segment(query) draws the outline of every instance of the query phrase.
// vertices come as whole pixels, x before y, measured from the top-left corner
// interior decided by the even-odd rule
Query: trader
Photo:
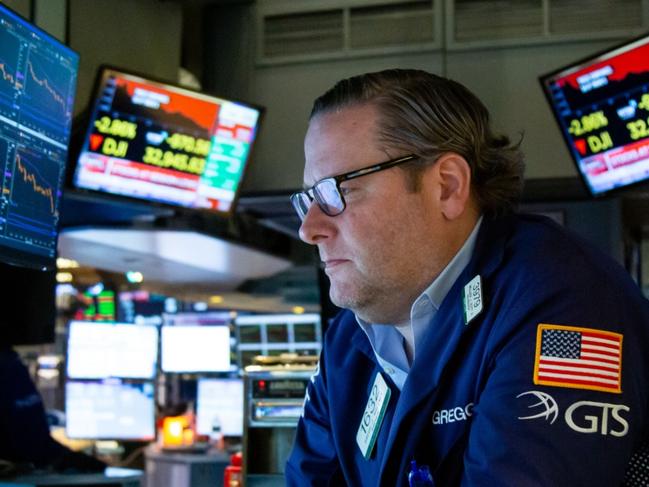
[[[421,71],[390,70],[344,79],[315,101],[305,140],[304,191],[291,196],[301,220],[300,237],[316,247],[330,283],[331,301],[345,309],[326,332],[318,370],[309,384],[293,450],[285,467],[288,485],[408,486],[408,475],[434,486],[619,486],[634,454],[649,435],[649,305],[621,266],[545,217],[517,215],[515,209],[522,190],[523,164],[519,146],[491,129],[487,109],[471,92],[456,82]]]
[[[22,362],[18,354],[9,346],[0,344],[0,461],[8,461],[16,464],[18,472],[32,468],[53,470],[60,472],[102,472],[107,466],[104,462],[79,452],[74,452],[56,441],[50,434],[43,402],[30,376],[27,368]]]

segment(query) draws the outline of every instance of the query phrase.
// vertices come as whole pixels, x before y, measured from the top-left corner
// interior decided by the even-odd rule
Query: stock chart
[[[0,168],[1,172],[0,219],[0,259],[36,267],[51,266],[55,258],[59,216],[58,207],[64,178],[71,127],[79,55],[0,5]]]

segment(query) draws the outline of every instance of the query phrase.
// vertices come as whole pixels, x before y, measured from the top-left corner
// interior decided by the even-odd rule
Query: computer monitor
[[[153,379],[156,375],[158,351],[158,328],[153,325],[140,325],[117,323],[106,323],[71,321],[69,327],[67,362],[67,377],[74,379],[86,379],[121,378]]]
[[[237,195],[257,134],[262,113],[262,108],[241,102],[217,97],[111,67],[103,67],[99,73],[87,133],[81,147],[72,184],[80,189],[187,208],[210,210],[226,216],[233,211]]]
[[[161,329],[161,368],[163,372],[168,373],[226,372],[232,370],[230,358],[230,328],[225,325],[210,326],[190,325],[181,326],[163,325]]]
[[[155,414],[154,387],[152,383],[125,383],[118,381],[102,382],[68,381],[65,387],[66,435],[74,439],[110,439],[117,440],[150,441],[155,438]]]
[[[2,172],[0,204],[0,262],[40,269],[55,269],[60,201],[64,180],[73,113],[79,58],[78,54],[0,3],[0,168]]]
[[[316,356],[320,353],[322,338],[320,315],[315,313],[293,314],[280,314],[261,314],[239,315],[235,320],[235,326],[237,335],[238,361],[239,367],[243,368],[253,363],[255,356],[268,356],[280,355],[284,353],[296,353],[300,355],[311,355]]]
[[[580,176],[592,196],[599,196],[649,179],[649,34],[581,60],[539,78]]]
[[[118,293],[117,321],[140,324],[146,323],[159,325],[163,324],[162,315],[170,310],[176,311],[178,307],[178,299],[169,297],[144,290],[134,290],[132,291],[123,291]]]
[[[196,427],[198,434],[209,435],[212,431],[217,422],[224,436],[243,436],[244,395],[243,380],[239,378],[200,378],[197,382],[196,413]]]

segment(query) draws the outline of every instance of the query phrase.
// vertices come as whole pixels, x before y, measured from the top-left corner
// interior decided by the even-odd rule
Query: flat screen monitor
[[[209,435],[218,423],[224,436],[243,436],[244,392],[242,378],[200,378],[197,382],[196,413],[196,424],[197,432],[202,435]]]
[[[75,379],[130,378],[137,379],[153,379],[156,374],[158,350],[158,328],[153,325],[140,325],[116,323],[105,323],[72,321],[69,326],[67,361],[67,377]]]
[[[99,73],[87,134],[82,144],[72,184],[77,188],[194,209],[211,210],[225,215],[231,213],[257,135],[262,111],[259,107],[202,93],[105,66]]]
[[[0,219],[0,262],[40,269],[54,269],[58,235],[60,198],[64,181],[73,112],[79,57],[74,51],[0,4],[0,168],[1,172]]]
[[[152,441],[155,437],[155,414],[154,387],[152,383],[93,382],[81,381],[68,381],[65,387],[66,435],[74,439],[102,439],[144,441]]]
[[[649,179],[649,35],[648,35],[577,62],[541,77],[540,81],[579,173],[591,195],[598,196]]]
[[[228,326],[222,325],[215,326],[187,325],[183,326],[163,325],[161,329],[161,370],[166,373],[191,373],[214,372],[226,372],[231,370],[230,351],[230,330]]]
[[[244,368],[253,363],[256,356],[275,356],[287,353],[296,353],[300,355],[312,355],[316,356],[320,353],[322,338],[320,314],[306,313],[304,314],[263,314],[239,315],[235,320],[235,326],[237,334],[239,368]]]

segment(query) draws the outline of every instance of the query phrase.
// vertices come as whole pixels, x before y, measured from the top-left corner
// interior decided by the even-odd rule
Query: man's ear
[[[434,165],[436,172],[440,191],[439,194],[441,211],[448,220],[454,220],[461,216],[470,203],[471,189],[471,170],[467,161],[461,156],[455,153],[448,153],[441,156]]]

